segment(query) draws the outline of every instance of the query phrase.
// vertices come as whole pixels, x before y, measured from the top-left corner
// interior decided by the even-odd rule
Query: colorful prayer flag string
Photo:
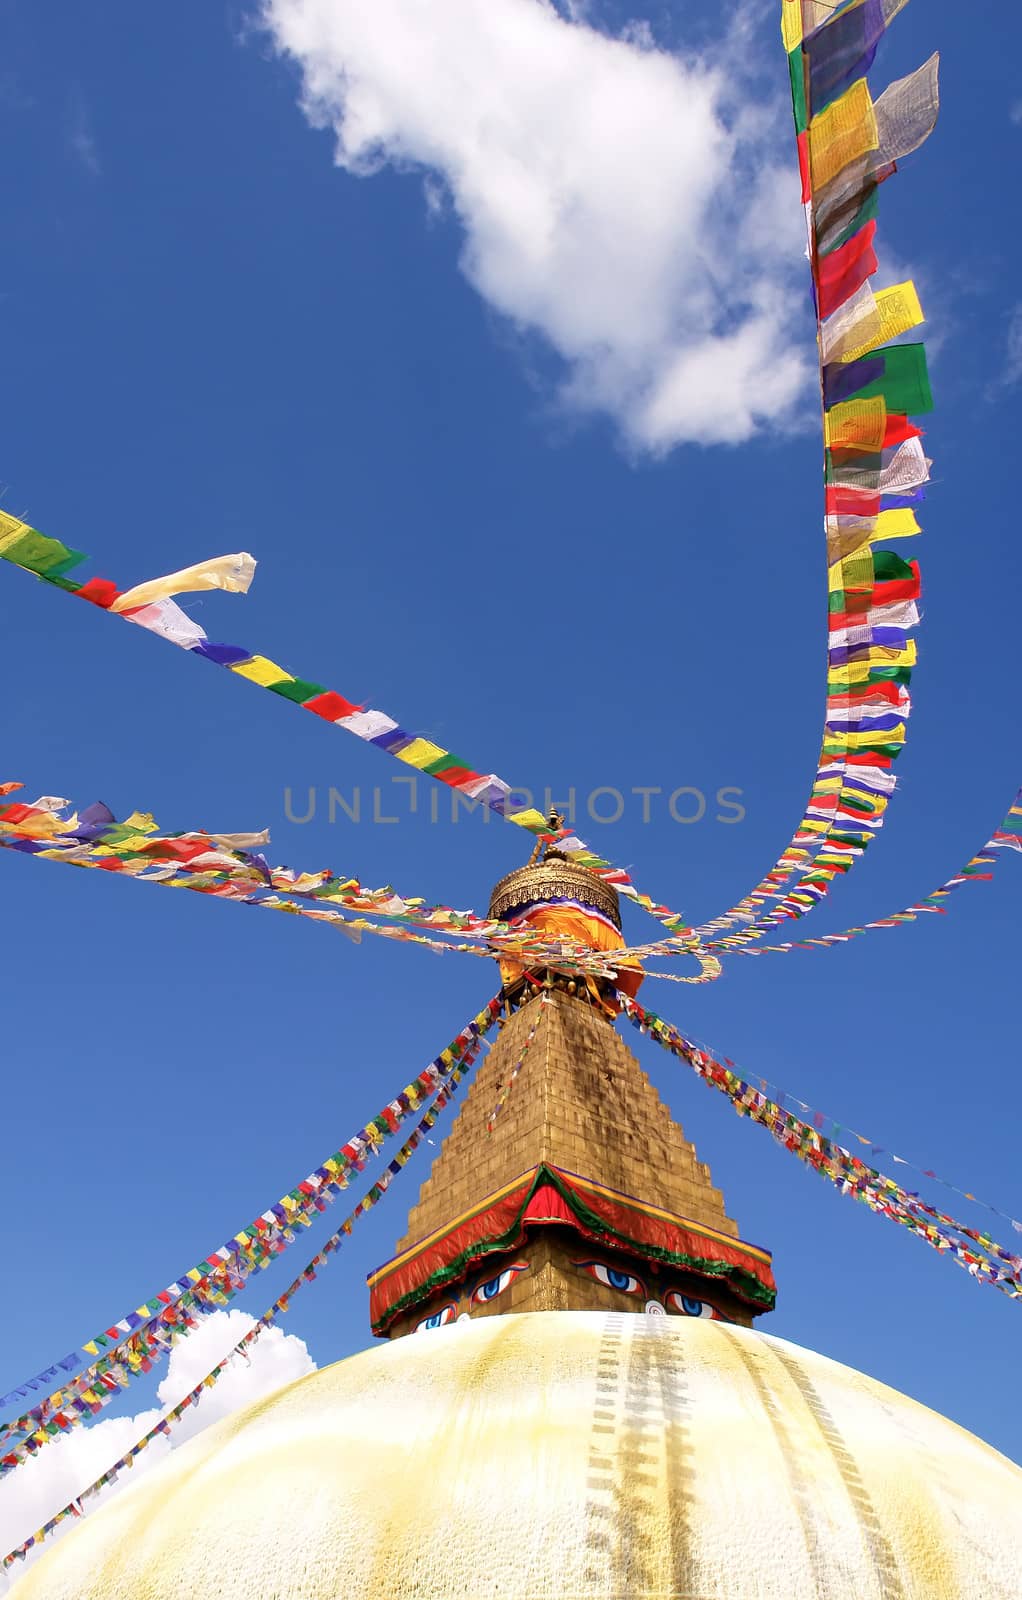
[[[160,836],[151,815],[136,812],[119,824],[105,806],[97,805],[75,813],[63,802],[47,796],[33,803],[15,802],[0,807],[0,848],[106,871],[296,915],[333,926],[357,939],[363,933],[416,943],[440,954],[453,951],[490,959],[503,953],[537,969],[544,966],[573,976],[614,977],[622,959],[634,964],[676,953],[670,940],[600,952],[563,936],[553,940],[532,929],[399,894],[390,886],[371,890],[351,876],[272,866],[250,847],[268,842],[267,834],[215,834],[197,831]],[[944,910],[943,900],[963,884],[991,879],[998,849],[1022,851],[1022,790],[1004,819],[978,853],[955,875],[914,905],[859,926],[795,943],[750,947],[708,943],[704,951],[757,956],[803,949],[832,947],[873,929],[895,927]],[[646,977],[685,983],[680,975],[646,970]],[[479,942],[450,941],[461,932],[473,933]],[[0,784],[0,798],[8,797],[20,784]],[[382,926],[350,911],[383,918],[393,926]],[[428,928],[441,938],[413,931]]]
[[[122,874],[136,880],[179,888],[328,923],[355,937],[366,932],[417,943],[440,953],[452,949],[490,959],[499,952],[532,962],[539,959],[566,972],[607,977],[615,973],[608,951],[601,953],[564,935],[553,942],[531,928],[398,896],[392,888],[367,889],[354,877],[339,876],[330,871],[300,872],[270,864],[250,846],[267,842],[268,834],[213,834],[199,831],[161,836],[151,815],[135,812],[120,824],[107,807],[97,803],[77,813],[64,801],[47,795],[33,803],[14,801],[0,807],[0,847],[46,860]],[[428,928],[446,936],[467,930],[486,942],[450,944],[409,929]],[[362,917],[348,918],[340,908],[369,913],[404,926],[380,927]],[[20,784],[0,784],[0,797],[9,796]],[[664,954],[673,949],[664,941]]]
[[[663,924],[671,938],[671,953],[694,955],[700,972],[684,980],[693,983],[711,982],[721,974],[718,960],[700,954],[700,941],[684,917],[637,889],[627,871],[615,867],[565,827],[551,833],[547,820],[534,808],[514,806],[515,789],[494,774],[481,774],[456,755],[423,736],[403,728],[384,712],[357,705],[322,685],[295,676],[265,657],[238,646],[214,643],[177,605],[173,595],[216,588],[245,593],[251,582],[255,564],[246,553],[215,558],[121,593],[112,581],[94,577],[83,584],[69,575],[87,556],[0,511],[0,557],[46,582],[117,615],[298,705],[442,783],[473,805],[481,805],[543,839],[552,841],[577,864],[590,869]]]
[[[917,649],[909,634],[919,622],[919,565],[879,546],[920,533],[915,513],[930,474],[919,427],[908,419],[933,409],[923,345],[892,342],[924,320],[912,282],[874,292],[869,281],[878,269],[876,243],[878,186],[894,173],[898,160],[921,146],[935,125],[938,110],[937,55],[873,101],[866,78],[884,31],[905,0],[869,0],[823,13],[796,0],[782,0],[782,35],[788,59],[816,315],[823,422],[825,527],[829,578],[827,700],[819,765],[807,806],[791,842],[759,883],[729,910],[698,926],[699,935],[726,934],[714,948],[740,947],[787,920],[799,919],[825,898],[837,878],[851,870],[881,828],[895,784],[892,767],[904,744],[911,705],[908,689]]]
[[[383,1174],[292,1282],[220,1362],[125,1453],[115,1463],[50,1518],[36,1532],[4,1556],[0,1567],[5,1572],[43,1542],[68,1516],[79,1517],[84,1514],[83,1503],[116,1480],[121,1471],[130,1468],[157,1436],[168,1435],[189,1408],[193,1408],[239,1356],[248,1359],[248,1352],[265,1330],[273,1325],[280,1315],[286,1314],[295,1295],[316,1278],[316,1274],[341,1247],[358,1219],[376,1205],[449,1102],[463,1076],[469,1071],[482,1041],[481,1032],[463,1057],[454,1063],[441,1085],[432,1104]]]
[[[57,1437],[97,1414],[141,1372],[146,1373],[182,1338],[194,1331],[198,1319],[229,1303],[252,1275],[264,1269],[294,1241],[296,1227],[306,1227],[342,1192],[408,1116],[444,1085],[457,1063],[475,1055],[479,1039],[493,1026],[501,1010],[496,997],[471,1021],[421,1074],[339,1149],[272,1206],[192,1268],[85,1344],[2,1397],[3,1406],[60,1380],[62,1374],[77,1373],[18,1417],[0,1426],[0,1477]]]
[[[646,1033],[671,1054],[689,1063],[698,1077],[728,1097],[739,1115],[746,1116],[772,1132],[777,1142],[848,1195],[865,1203],[872,1211],[903,1224],[941,1254],[946,1254],[980,1282],[988,1283],[1013,1299],[1022,1299],[1022,1258],[1001,1246],[987,1234],[971,1228],[926,1203],[892,1179],[861,1160],[820,1130],[827,1124],[821,1113],[814,1113],[812,1125],[783,1106],[784,1094],[776,1099],[739,1076],[732,1063],[722,1062],[671,1025],[619,991],[617,997],[633,1026]]]
[[[544,1008],[549,1004],[549,994],[545,989],[541,994],[539,1007],[515,1064],[508,1076],[506,1083],[498,1083],[498,1099],[487,1121],[486,1127],[487,1135],[492,1135],[493,1129],[499,1116],[505,1105],[535,1039]]]
[[[805,1102],[791,1092],[761,1077],[755,1077],[755,1085],[765,1095],[769,1095],[783,1111],[794,1106],[815,1129],[833,1141],[841,1137],[855,1140],[874,1157],[882,1155],[998,1217],[1017,1233],[1022,1234],[1022,1221],[982,1197],[951,1182],[931,1168],[924,1168],[849,1126],[839,1123],[828,1114]],[[707,1055],[712,1055],[712,1050],[704,1041],[691,1039],[687,1041]],[[736,1071],[736,1063],[724,1056],[723,1065],[731,1071]]]
[[[832,934],[776,945],[731,948],[711,941],[704,947],[709,950],[720,950],[730,955],[760,956],[769,953],[788,953],[794,950],[827,948],[846,943],[855,937],[873,930],[900,927],[927,913],[945,914],[944,902],[949,895],[967,884],[991,880],[999,859],[993,852],[1010,851],[1022,854],[1022,789],[1020,789],[1007,813],[989,838],[961,869],[932,892],[908,907],[860,926],[854,926]],[[632,960],[643,961],[660,953],[656,944],[628,948],[627,954]],[[644,977],[674,981],[674,974],[644,970]]]

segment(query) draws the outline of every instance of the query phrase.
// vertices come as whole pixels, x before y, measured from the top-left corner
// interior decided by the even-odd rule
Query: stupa
[[[600,984],[526,972],[508,961],[501,964],[508,1015],[496,1046],[480,1070],[415,1208],[394,1258],[370,1277],[372,1331],[394,1337],[471,1316],[540,1311],[645,1309],[649,1314],[690,1315],[745,1324],[774,1305],[775,1290],[769,1251],[742,1241],[709,1174],[612,1024],[614,1009]],[[609,952],[622,944],[617,894],[596,876],[548,851],[545,858],[503,878],[491,896],[490,914],[595,944]],[[642,975],[632,971],[633,993]]]
[[[354,1595],[390,1600],[577,1597],[605,1600],[1017,1600],[1022,1593],[1022,1471],[978,1439],[923,1406],[851,1369],[752,1327],[775,1297],[770,1252],[741,1238],[709,1173],[615,1030],[612,999],[603,986],[505,967],[505,1021],[423,1186],[395,1255],[370,1276],[371,1322],[382,1343],[282,1389],[208,1429],[79,1526],[21,1579],[18,1600],[325,1600]],[[604,882],[577,879],[550,857],[503,879],[493,897],[502,914],[567,930],[608,951],[621,944],[616,898]]]

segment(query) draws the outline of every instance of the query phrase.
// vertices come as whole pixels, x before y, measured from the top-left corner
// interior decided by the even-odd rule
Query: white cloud
[[[72,95],[69,121],[68,138],[69,147],[78,164],[92,177],[99,177],[102,169],[89,111],[81,94],[77,92]]]
[[[312,123],[334,131],[337,164],[361,177],[387,166],[418,172],[433,189],[441,182],[464,231],[461,269],[481,296],[523,333],[539,335],[564,363],[558,398],[573,409],[611,415],[631,447],[661,452],[680,442],[739,442],[766,425],[788,426],[809,375],[812,348],[801,212],[790,133],[775,157],[769,136],[780,104],[758,99],[742,69],[747,17],[743,12],[718,58],[670,55],[654,47],[647,28],[633,26],[612,38],[587,23],[583,6],[564,15],[544,0],[330,0],[264,0],[263,20],[277,47],[302,70],[304,112]],[[756,50],[777,45],[772,30],[755,40]]]
[[[0,1556],[11,1550],[103,1473],[157,1422],[161,1412],[155,1409],[132,1416],[101,1421],[81,1428],[49,1445],[0,1482]],[[176,1447],[212,1423],[268,1393],[315,1370],[304,1341],[271,1326],[252,1347],[248,1364],[240,1357],[167,1436],[158,1436],[120,1479],[86,1502],[87,1515],[132,1483]],[[174,1405],[209,1372],[254,1324],[255,1318],[241,1311],[213,1313],[190,1337],[176,1345],[157,1393],[163,1407]],[[74,1531],[74,1519],[66,1519],[40,1549]],[[35,1550],[12,1570],[15,1578],[27,1570],[42,1551]]]
[[[1013,103],[1009,109],[1009,117],[1012,123],[1016,125],[1022,125],[1022,99]]]
[[[1013,386],[1022,380],[1022,303],[1018,303],[1014,308],[1009,317],[1006,340],[1005,365],[1001,380],[1002,386]]]

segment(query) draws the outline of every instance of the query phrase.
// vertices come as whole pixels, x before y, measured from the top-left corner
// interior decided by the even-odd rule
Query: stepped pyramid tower
[[[754,1315],[773,1307],[775,1292],[768,1251],[743,1242],[711,1177],[613,1025],[614,1010],[596,984],[531,973],[507,961],[501,964],[507,1015],[413,1210],[393,1258],[370,1277],[372,1330],[393,1338],[458,1319],[521,1312],[616,1310],[695,1316],[750,1325]],[[502,878],[491,896],[491,913],[548,933],[568,933],[609,950],[621,945],[619,899],[611,886],[548,849],[544,857]]]
[[[393,1257],[369,1277],[375,1347],[288,1384],[208,1428],[77,1527],[18,1582],[20,1600],[334,1600],[348,1594],[379,1600],[850,1600],[1017,1600],[1022,1593],[1022,1471],[972,1435],[865,1375],[750,1326],[774,1301],[769,1252],[742,1241],[710,1176],[613,1027],[613,1001],[598,982],[565,980],[502,963],[505,1021],[424,1184]],[[500,908],[608,950],[621,943],[615,900],[601,881],[548,857],[504,879],[494,896]]]
[[[374,1331],[394,1337],[459,1318],[533,1311],[612,1310],[716,1317],[746,1325],[774,1304],[769,1252],[743,1242],[712,1178],[612,1023],[590,997],[551,985],[513,1010],[480,1070],[415,1205],[393,1259],[370,1278]]]

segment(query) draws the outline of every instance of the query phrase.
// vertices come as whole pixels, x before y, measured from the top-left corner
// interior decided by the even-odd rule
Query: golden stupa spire
[[[459,1318],[501,1313],[602,1308],[718,1318],[746,1324],[774,1303],[770,1252],[741,1241],[712,1178],[613,1025],[614,1005],[609,986],[500,962],[506,1012],[496,1044],[484,1060],[426,1181],[394,1255],[369,1278],[373,1332],[392,1338]],[[541,840],[528,862],[499,881],[491,894],[490,915],[608,950],[622,946],[620,906],[613,886],[569,860]],[[562,821],[552,813],[549,832],[558,833]]]

